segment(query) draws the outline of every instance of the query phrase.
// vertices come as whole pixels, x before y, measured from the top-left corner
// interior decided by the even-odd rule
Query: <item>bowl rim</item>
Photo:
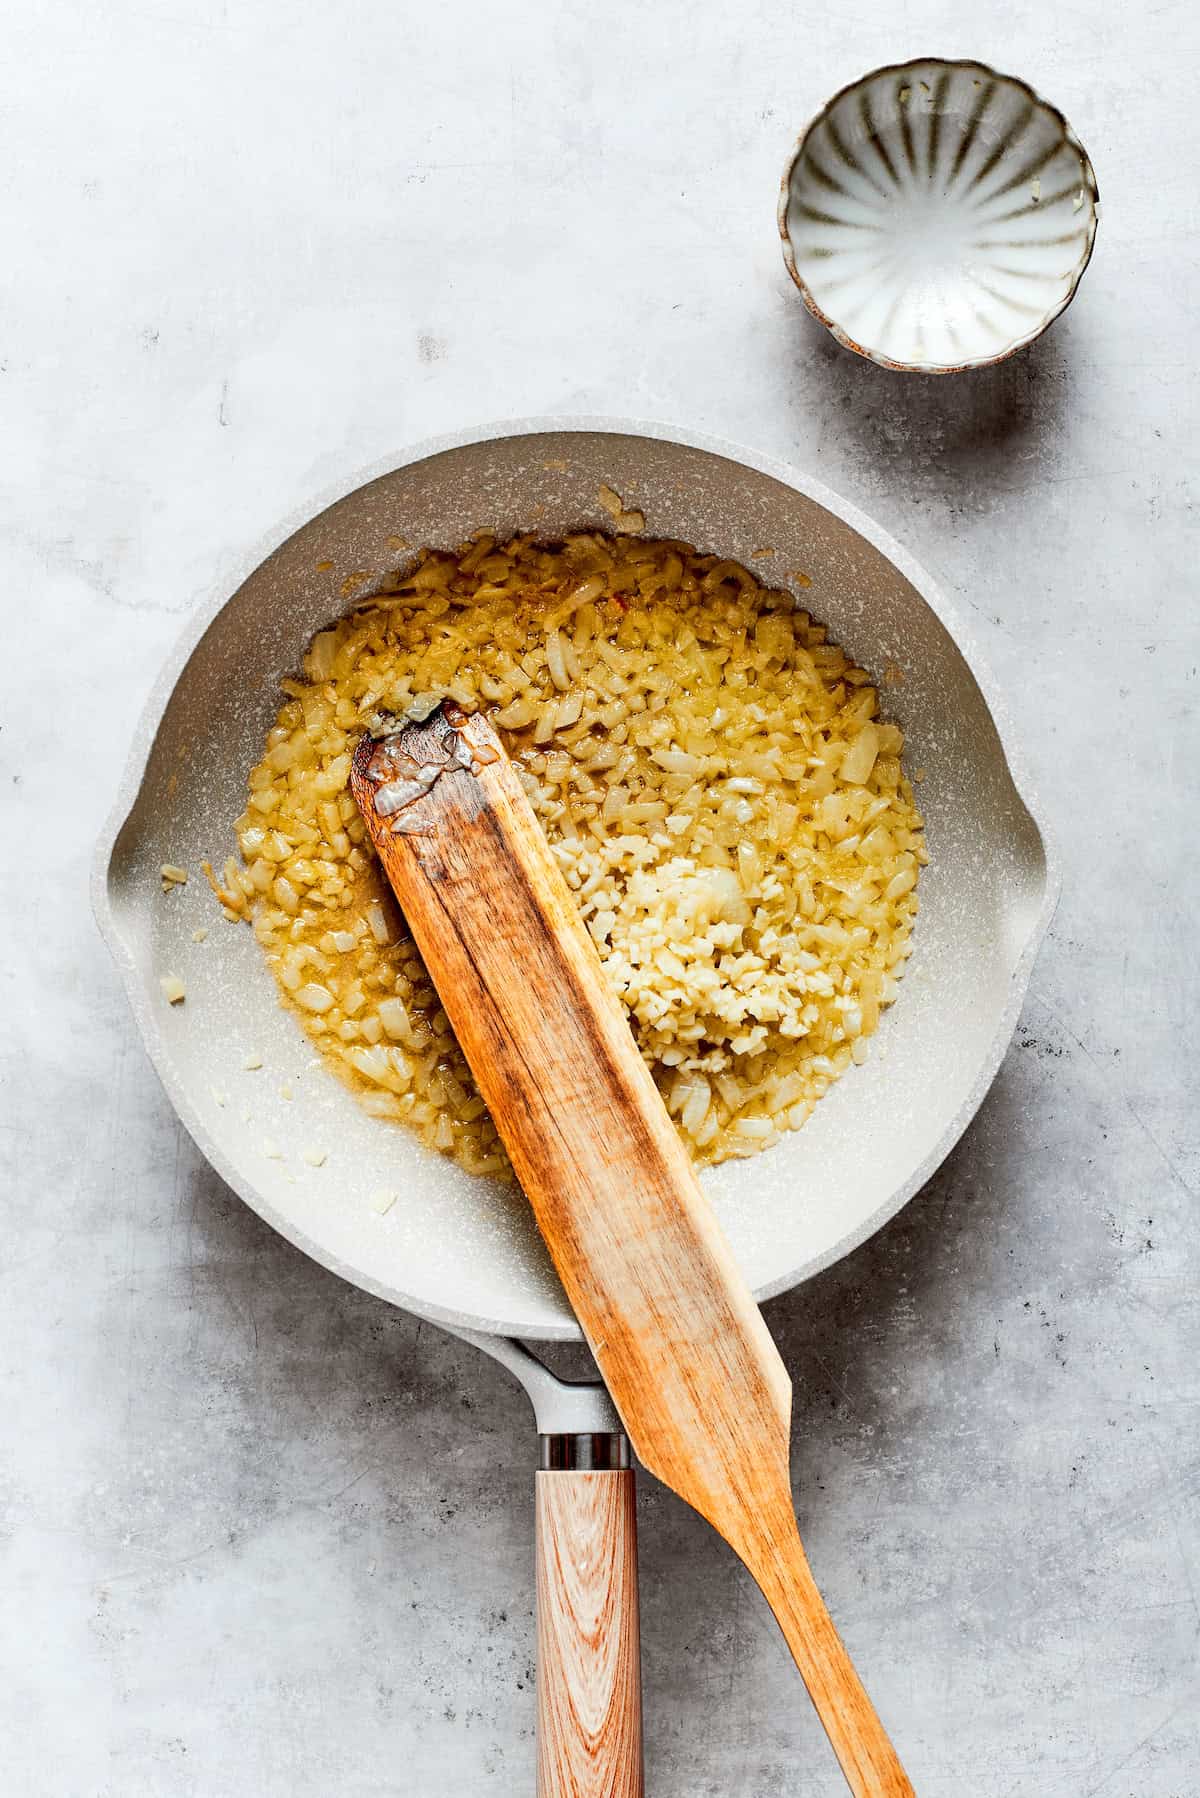
[[[547,434],[637,437],[705,453],[767,477],[829,511],[888,560],[945,630],[965,661],[996,731],[1000,755],[1014,792],[1031,821],[1043,855],[1042,883],[986,1053],[980,1056],[969,1088],[933,1146],[869,1216],[860,1219],[824,1250],[774,1274],[754,1290],[759,1305],[803,1283],[851,1253],[889,1222],[936,1172],[977,1113],[1010,1046],[1037,956],[1058,904],[1063,879],[1059,851],[1017,742],[1017,732],[971,629],[937,580],[881,525],[807,471],[772,453],[681,425],[637,418],[565,414],[506,419],[424,439],[308,491],[274,528],[226,558],[200,600],[190,608],[144,702],[111,808],[99,834],[92,861],[90,891],[94,919],[114,961],[139,1037],[171,1105],[201,1153],[227,1185],[271,1227],[321,1266],[380,1298],[448,1328],[532,1340],[582,1340],[575,1321],[548,1324],[502,1314],[481,1315],[461,1309],[451,1293],[444,1301],[413,1295],[372,1268],[346,1261],[262,1193],[244,1163],[214,1140],[168,1050],[158,1016],[113,903],[110,880],[119,839],[138,801],[160,724],[205,633],[250,577],[297,533],[330,508],[384,477],[450,452]]]
[[[795,140],[784,167],[777,202],[777,221],[785,264],[809,311],[843,347],[891,372],[946,375],[995,366],[1039,338],[1072,302],[1092,257],[1100,216],[1100,194],[1090,155],[1063,112],[1021,77],[1010,75],[979,59],[920,56],[879,66],[842,86],[810,117]],[[1029,332],[995,355],[972,358],[957,363],[907,362],[893,359],[856,341],[821,307],[798,269],[787,223],[793,171],[815,129],[841,100],[882,76],[897,75],[918,67],[929,67],[976,71],[1021,91],[1037,107],[1057,121],[1065,139],[1080,156],[1085,187],[1091,194],[1092,203],[1086,245],[1065,296]]]

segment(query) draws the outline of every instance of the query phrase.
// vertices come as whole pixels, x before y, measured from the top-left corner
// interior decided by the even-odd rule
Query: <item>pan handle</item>
[[[625,1436],[609,1434],[541,1436],[540,1469],[536,1476],[537,1693],[537,1798],[644,1798],[635,1483]]]

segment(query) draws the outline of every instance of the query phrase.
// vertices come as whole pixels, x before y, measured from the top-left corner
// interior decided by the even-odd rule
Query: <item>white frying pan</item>
[[[247,774],[277,708],[279,677],[297,668],[310,635],[406,557],[402,545],[454,547],[476,528],[553,535],[609,522],[596,497],[603,482],[645,513],[647,534],[686,539],[790,588],[877,681],[892,669],[884,703],[906,732],[908,768],[925,772],[919,791],[931,860],[922,876],[915,952],[898,1001],[884,1017],[870,1061],[838,1082],[803,1130],[756,1158],[709,1172],[704,1182],[747,1278],[761,1300],[787,1289],[850,1251],[887,1221],[932,1173],[972,1118],[1004,1054],[1056,896],[1058,876],[1001,719],[950,607],[910,556],[856,510],[795,471],[752,453],[648,424],[535,421],[430,445],[272,538],[230,597],[222,590],[201,608],[158,683],[136,736],[121,796],[98,851],[94,902],[150,1055],[181,1118],[219,1173],[263,1218],[319,1262],[374,1293],[469,1337],[517,1372],[534,1401],[545,1466],[622,1466],[620,1427],[601,1387],[569,1386],[549,1375],[519,1341],[579,1336],[526,1207],[504,1189],[465,1174],[391,1124],[370,1118],[313,1060],[311,1047],[280,1004],[252,932],[222,920],[198,868],[231,852]],[[605,1732],[627,1712],[601,1791],[639,1792],[635,1593],[630,1592],[631,1539],[602,1549],[625,1594],[613,1617],[628,1651],[622,1672],[601,1654],[592,1683],[565,1680],[552,1584],[539,1577],[539,1791],[591,1792]],[[591,1773],[571,1776],[558,1708],[565,1701]],[[193,872],[188,887],[164,897],[158,870],[170,861]],[[158,982],[168,972],[185,981],[186,1003],[168,1007]],[[399,1196],[385,1213],[372,1201],[387,1190]]]

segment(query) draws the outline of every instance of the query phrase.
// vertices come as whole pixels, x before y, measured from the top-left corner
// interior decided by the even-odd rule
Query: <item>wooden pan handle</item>
[[[643,1798],[639,1625],[634,1472],[624,1469],[611,1471],[540,1471],[536,1476],[537,1635],[537,1798]]]

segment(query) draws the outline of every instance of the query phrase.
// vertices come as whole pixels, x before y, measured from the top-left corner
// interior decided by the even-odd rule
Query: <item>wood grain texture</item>
[[[641,1695],[636,1533],[635,1476],[631,1470],[588,1472],[540,1472],[536,1475],[538,1798],[643,1798]]]
[[[472,769],[448,768],[427,793],[405,808],[403,836],[375,814],[367,743],[355,758],[351,783],[378,853],[534,1212],[550,1254],[636,1452],[647,1467],[704,1515],[741,1556],[771,1603],[856,1798],[900,1798],[912,1789],[816,1591],[796,1533],[788,1472],[791,1388],[784,1366],[714,1217],[516,774],[488,722],[477,716],[451,724],[442,713],[401,733],[400,747],[418,762],[448,762],[463,742],[477,759]]]

